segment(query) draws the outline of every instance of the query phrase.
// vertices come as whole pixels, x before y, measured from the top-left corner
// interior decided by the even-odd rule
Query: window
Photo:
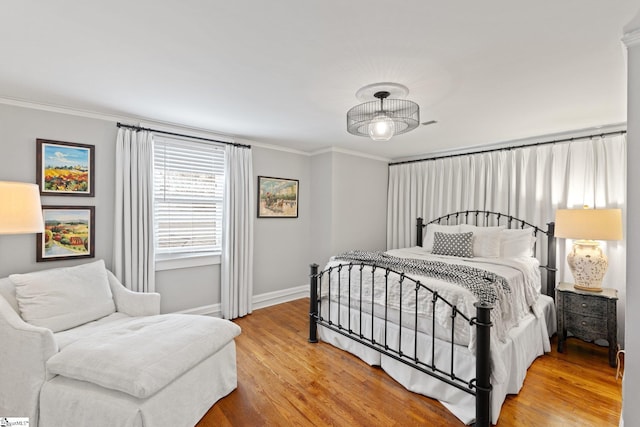
[[[203,256],[220,255],[222,234],[222,218],[224,183],[224,149],[216,145],[163,137],[154,137],[154,225],[156,261]]]

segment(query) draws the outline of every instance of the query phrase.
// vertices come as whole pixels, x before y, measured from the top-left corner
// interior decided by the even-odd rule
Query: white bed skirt
[[[492,353],[499,352],[498,360],[503,360],[508,376],[501,382],[492,381],[491,407],[492,423],[497,423],[501,408],[507,394],[517,394],[522,387],[527,369],[537,357],[550,350],[550,346],[548,337],[555,333],[556,325],[554,302],[549,296],[541,295],[537,306],[544,315],[538,318],[531,314],[521,320],[518,326],[510,330],[506,342],[498,344],[498,348],[492,348]],[[408,366],[403,363],[348,338],[341,334],[320,326],[317,331],[320,339],[357,356],[370,365],[380,366],[393,378],[409,390],[438,400],[466,425],[472,423],[475,418],[475,397],[461,390]],[[384,321],[370,316],[361,316],[352,310],[351,315],[351,329],[360,332],[367,338],[373,337],[377,342],[384,342]],[[475,377],[475,355],[471,353],[467,347],[455,345],[454,373],[460,378],[470,379]],[[436,339],[436,366],[449,368],[451,344]],[[431,362],[431,337],[419,332],[418,356],[422,361]],[[404,353],[413,356],[413,331],[402,328],[402,348]],[[395,325],[387,324],[386,337],[388,342],[398,342],[399,328]],[[341,314],[344,327],[347,313],[345,309]],[[337,306],[333,306],[332,313],[337,313]]]

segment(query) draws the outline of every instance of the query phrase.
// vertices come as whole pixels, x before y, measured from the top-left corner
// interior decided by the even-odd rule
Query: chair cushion
[[[48,328],[55,332],[72,328],[103,317],[115,312],[115,306],[109,284],[106,268],[103,259],[94,262],[73,267],[59,268],[24,274],[13,274],[8,277],[16,285],[16,297],[21,316],[27,322],[34,325]]]
[[[139,398],[146,398],[153,395],[190,369],[218,351],[240,334],[241,328],[230,321],[207,316],[178,314],[166,314],[161,315],[131,318],[103,325],[102,330],[96,330],[89,336],[79,339],[68,345],[48,360],[46,364],[49,373],[95,384],[106,388],[123,392]],[[236,366],[229,366],[230,370]]]

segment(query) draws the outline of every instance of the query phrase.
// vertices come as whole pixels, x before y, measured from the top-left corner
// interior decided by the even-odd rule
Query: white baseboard
[[[253,296],[252,301],[253,310],[264,308],[275,305],[294,300],[304,298],[309,296],[309,284],[296,287],[265,293]],[[218,304],[207,305],[179,311],[176,313],[187,314],[192,314],[207,315],[215,317],[222,317],[221,308],[221,303],[216,303]]]
[[[309,297],[309,285],[303,285],[297,287],[266,293],[258,295],[254,295],[252,302],[253,308],[254,310],[267,307],[302,298]]]
[[[207,315],[215,317],[222,317],[221,310],[221,303],[216,303],[218,304],[207,305],[193,308],[179,311],[175,313],[184,314],[190,314]]]

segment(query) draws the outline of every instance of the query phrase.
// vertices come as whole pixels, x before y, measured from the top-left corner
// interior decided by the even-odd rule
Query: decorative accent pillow
[[[433,249],[434,239],[434,232],[449,233],[458,233],[460,230],[458,225],[449,225],[431,224],[427,224],[425,232],[423,238],[423,248],[430,253]]]
[[[500,246],[500,256],[505,258],[512,257],[518,257],[525,256],[530,257],[534,255],[534,250],[533,250],[536,240],[533,234],[533,228],[526,228],[522,229],[505,229],[500,232],[500,237],[501,241]]]
[[[505,229],[505,226],[486,227],[464,224],[460,224],[460,232],[473,232],[473,256],[475,257],[496,258],[500,256],[500,234],[501,230]]]
[[[473,232],[459,233],[448,233],[434,232],[434,238],[433,249],[432,253],[436,255],[445,255],[468,258],[473,257],[473,247],[472,242],[473,236]]]
[[[106,316],[115,312],[115,306],[109,285],[107,272],[103,259],[95,262],[72,267],[45,270],[31,273],[10,275],[9,279],[16,285],[16,296],[21,315],[26,322],[34,325],[48,328],[55,332],[69,329]]]

